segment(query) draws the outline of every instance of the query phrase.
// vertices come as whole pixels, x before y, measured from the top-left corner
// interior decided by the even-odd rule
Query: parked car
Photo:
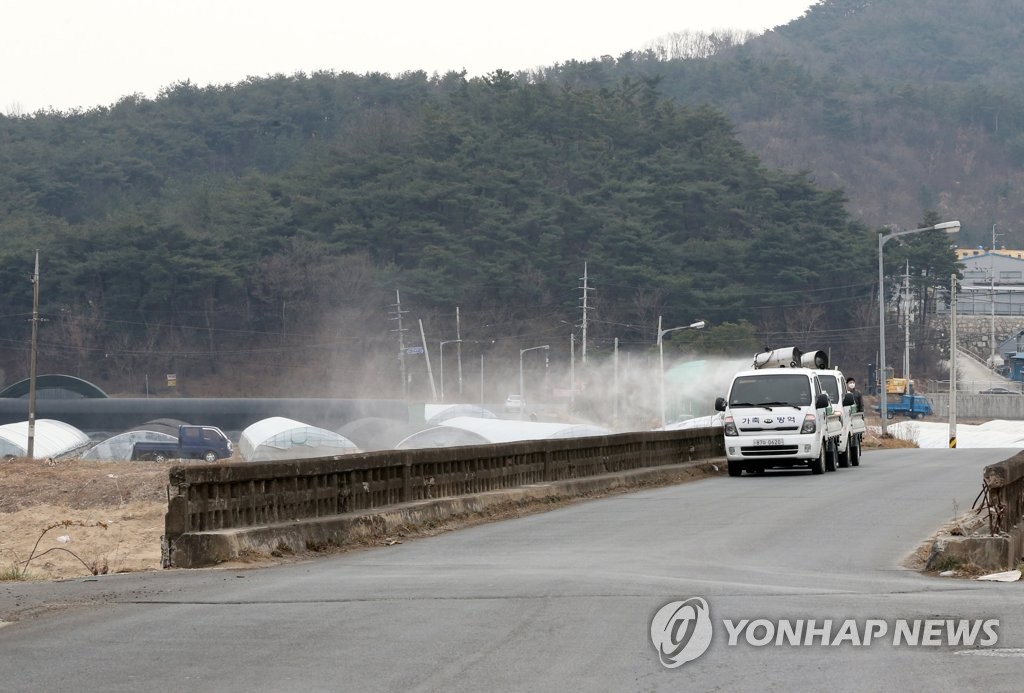
[[[504,411],[507,413],[522,413],[525,408],[525,401],[521,395],[517,394],[510,394],[506,399],[504,407]]]
[[[1017,393],[1007,388],[1003,387],[994,387],[979,391],[979,394],[1017,394]]]

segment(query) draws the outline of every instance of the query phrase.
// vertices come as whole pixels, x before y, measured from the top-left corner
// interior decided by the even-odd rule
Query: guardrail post
[[[402,466],[402,478],[403,482],[401,500],[404,503],[409,502],[411,497],[411,462],[406,458]]]

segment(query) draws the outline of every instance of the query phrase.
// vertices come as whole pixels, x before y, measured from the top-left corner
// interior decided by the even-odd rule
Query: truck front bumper
[[[819,435],[795,434],[778,436],[754,435],[725,436],[724,441],[728,461],[756,462],[761,461],[791,461],[795,463],[819,458],[821,448],[821,441]]]

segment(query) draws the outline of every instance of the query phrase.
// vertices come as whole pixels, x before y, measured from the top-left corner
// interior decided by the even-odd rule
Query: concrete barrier
[[[960,564],[973,564],[982,569],[996,571],[1015,569],[1024,557],[1024,453],[1019,453],[1013,457],[998,463],[985,467],[983,475],[983,487],[976,507],[986,521],[988,532],[976,532],[970,536],[944,536],[936,540],[929,562],[929,567],[936,565],[938,560],[944,556],[955,558]]]
[[[725,455],[720,429],[693,429],[680,431],[630,433],[607,436],[435,449],[389,451],[297,461],[176,466],[169,471],[168,504],[162,547],[164,567],[198,567],[236,558],[243,550],[273,551],[284,545],[292,550],[312,544],[347,545],[377,523],[416,522],[433,515],[470,512],[487,504],[486,494],[520,488],[519,494],[579,494],[591,488],[585,480],[597,480],[602,488],[612,488],[641,471],[712,459]]]

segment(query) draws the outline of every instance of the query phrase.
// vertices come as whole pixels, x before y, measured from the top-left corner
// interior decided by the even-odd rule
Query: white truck
[[[863,412],[858,411],[854,395],[847,390],[845,377],[838,368],[830,370],[815,369],[821,383],[833,405],[833,410],[825,424],[829,434],[828,447],[826,454],[826,468],[859,466],[861,441],[865,428]]]
[[[769,468],[806,467],[814,474],[824,474],[828,467],[826,460],[831,438],[842,436],[842,421],[838,418],[832,418],[832,431],[827,426],[833,409],[831,401],[816,372],[827,368],[827,358],[823,352],[810,352],[805,354],[794,347],[761,353],[754,357],[753,369],[739,372],[733,377],[727,397],[718,397],[714,408],[722,414],[729,476],[740,476],[743,472],[760,473]]]

